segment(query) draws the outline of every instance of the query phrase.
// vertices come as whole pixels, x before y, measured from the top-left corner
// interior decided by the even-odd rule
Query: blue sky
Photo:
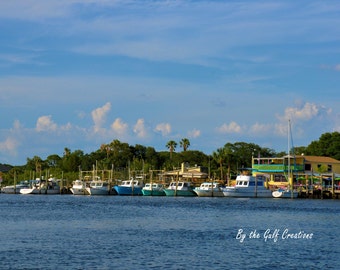
[[[279,151],[287,151],[287,121],[291,119],[294,146],[306,146],[326,132],[340,131],[340,99],[340,1],[177,1],[37,0],[0,1],[0,162],[16,165],[26,164],[26,159],[37,155],[44,159],[51,154],[62,155],[65,147],[87,153],[97,150],[101,144],[117,139],[132,145],[139,144],[153,147],[158,151],[167,150],[165,146],[170,139],[179,142],[182,138],[189,138],[191,145],[189,149],[211,153],[228,142],[248,142]]]

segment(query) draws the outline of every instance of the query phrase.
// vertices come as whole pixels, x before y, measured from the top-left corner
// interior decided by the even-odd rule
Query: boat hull
[[[73,195],[89,195],[88,190],[87,192],[86,188],[72,188],[70,189]]]
[[[46,190],[42,189],[40,194],[43,194],[54,195],[62,193],[60,191],[60,189],[48,189]]]
[[[230,197],[249,198],[271,198],[272,196],[272,191],[268,189],[259,189],[257,190],[249,188],[226,188],[222,190],[225,197]]]
[[[222,191],[218,191],[204,190],[194,189],[194,192],[198,195],[196,196],[203,197],[224,197],[224,195]]]
[[[30,194],[39,194],[37,193],[36,192],[37,189],[33,188],[23,188],[21,189],[20,190],[20,194],[25,194],[23,195]]]
[[[127,196],[136,195],[143,195],[142,191],[142,187],[137,187],[139,186],[134,187],[120,186],[114,186],[114,188],[118,195],[123,195]]]
[[[164,191],[165,190],[150,190],[142,189],[142,192],[143,196],[164,196],[166,195]]]
[[[24,188],[20,189],[20,194],[40,194],[45,195],[43,194],[49,195],[53,195],[60,194],[60,189],[47,189],[30,188]]]
[[[176,196],[193,197],[198,195],[192,190],[182,190],[168,189],[164,189],[164,191],[167,197],[168,196]]]
[[[28,188],[26,187],[20,187],[16,186],[14,189],[14,186],[5,186],[7,187],[3,187],[1,190],[1,193],[8,194],[20,194],[20,190],[23,188]]]
[[[86,188],[86,190],[89,195],[93,195],[95,196],[100,195],[98,196],[106,195],[110,195],[110,191],[106,188],[100,189],[102,188]]]

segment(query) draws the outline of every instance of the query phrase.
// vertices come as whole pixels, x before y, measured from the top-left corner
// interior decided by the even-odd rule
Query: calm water
[[[12,195],[0,194],[0,269],[7,269],[236,269],[340,269],[340,200],[264,199],[147,197],[129,197],[113,196],[101,197],[62,195]],[[286,239],[293,234],[303,233],[311,239]]]

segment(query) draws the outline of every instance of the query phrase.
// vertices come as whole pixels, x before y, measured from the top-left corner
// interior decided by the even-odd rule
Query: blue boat
[[[114,188],[118,195],[143,195],[142,193],[142,189],[144,185],[142,180],[139,180],[131,178],[130,180],[121,181],[123,182],[119,185],[114,186]]]

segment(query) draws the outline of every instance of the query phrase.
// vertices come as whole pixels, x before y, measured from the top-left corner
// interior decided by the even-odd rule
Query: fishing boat
[[[110,195],[111,193],[111,191],[109,183],[105,181],[98,179],[91,181],[89,187],[86,187],[86,191],[87,191],[89,195]]]
[[[90,195],[86,188],[86,182],[78,179],[74,181],[71,189],[70,189],[73,195]]]
[[[245,197],[249,198],[254,197],[264,198],[268,198],[272,197],[272,191],[269,189],[265,187],[265,181],[263,177],[264,176],[259,176],[255,177],[248,174],[241,174],[236,177],[236,185],[234,186],[227,186],[223,188],[222,189],[223,193],[225,197]]]
[[[142,189],[142,194],[145,196],[165,196],[164,187],[164,185],[160,183],[146,183],[144,187]]]
[[[60,194],[60,187],[56,179],[54,178],[50,178],[46,181],[47,180],[42,180],[38,178],[37,179],[32,181],[29,187],[23,188],[20,189],[20,194],[45,194],[49,195],[56,194]]]
[[[23,182],[19,182],[18,184],[6,186],[1,188],[1,193],[8,194],[20,194],[20,190],[23,188],[29,188],[29,186],[28,181],[21,181]]]
[[[224,195],[223,193],[221,184],[216,182],[204,182],[198,187],[194,188],[194,192],[200,197],[223,197]]]
[[[188,196],[190,197],[197,196],[192,187],[190,182],[182,181],[174,181],[170,183],[168,187],[164,189],[166,196],[183,196],[187,197]]]
[[[122,181],[120,185],[113,186],[118,195],[143,195],[142,190],[143,186],[144,186],[142,177],[136,177],[136,179],[135,179],[131,177],[130,180],[126,180]]]

